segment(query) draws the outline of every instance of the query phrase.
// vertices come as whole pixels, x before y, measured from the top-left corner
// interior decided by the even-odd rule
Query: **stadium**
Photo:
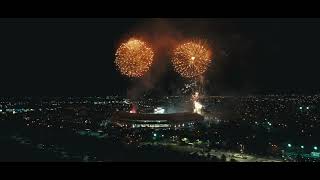
[[[180,113],[164,114],[161,113],[149,114],[131,113],[120,111],[114,113],[111,119],[111,122],[116,125],[121,127],[128,128],[175,128],[173,129],[182,128],[186,128],[191,127],[195,124],[204,121],[204,117],[200,115],[195,113],[185,112]]]

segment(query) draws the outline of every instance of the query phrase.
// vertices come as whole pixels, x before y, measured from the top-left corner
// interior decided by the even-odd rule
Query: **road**
[[[203,148],[191,146],[192,145],[186,145],[182,146],[174,143],[162,143],[159,142],[155,143],[141,143],[141,145],[153,145],[158,146],[156,145],[166,146],[166,147],[175,151],[191,153],[196,153],[201,156],[208,156],[208,154],[211,156],[215,156],[219,158],[224,154],[226,156],[226,160],[229,161],[234,158],[236,161],[243,162],[284,162],[280,159],[278,159],[270,157],[260,157],[252,155],[246,154],[242,154],[235,152],[212,149],[208,152],[204,152]]]

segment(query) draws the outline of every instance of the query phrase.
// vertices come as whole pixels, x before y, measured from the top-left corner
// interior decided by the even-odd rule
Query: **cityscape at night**
[[[317,62],[319,58],[320,20],[304,22],[291,20],[259,19],[147,19],[104,18],[98,19],[4,19],[0,20],[0,58],[5,68],[1,69],[0,110],[0,162],[173,162],[320,162],[320,87],[318,80],[320,73]]]
[[[24,152],[0,157],[4,160],[15,160],[80,161],[172,161],[194,160],[201,161],[245,161],[269,162],[296,161],[300,160],[307,161],[318,161],[319,117],[320,112],[317,108],[320,102],[320,96],[275,95],[267,96],[245,96],[241,97],[223,96],[210,96],[201,98],[203,105],[202,118],[191,117],[194,121],[190,120],[185,116],[186,121],[181,120],[166,126],[159,121],[154,122],[146,119],[139,125],[124,121],[121,127],[113,114],[118,111],[124,111],[129,113],[132,108],[131,102],[139,107],[135,113],[156,114],[157,110],[162,109],[161,114],[166,114],[181,103],[190,104],[190,100],[180,96],[169,96],[157,99],[144,98],[133,102],[124,97],[117,96],[97,97],[58,97],[42,98],[35,103],[31,98],[1,98],[1,112],[2,142],[9,141],[2,151],[7,150],[6,152],[19,151],[23,148]],[[141,126],[141,124],[152,124],[155,126]],[[119,148],[117,151],[112,148]]]

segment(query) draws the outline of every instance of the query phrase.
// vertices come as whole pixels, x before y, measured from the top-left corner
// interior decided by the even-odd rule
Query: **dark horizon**
[[[99,95],[103,96],[112,95],[125,95],[140,80],[130,80],[119,73],[114,64],[114,53],[120,43],[132,35],[144,36],[153,42],[164,37],[174,37],[180,40],[191,38],[202,38],[207,40],[213,48],[216,55],[206,75],[206,90],[209,95],[239,95],[284,93],[311,94],[319,93],[320,86],[317,82],[320,73],[317,69],[319,65],[320,35],[320,19],[307,20],[299,19],[282,20],[270,19],[141,19],[102,19],[41,19],[0,19],[0,25],[1,39],[0,43],[1,53],[1,96],[34,96]],[[179,88],[183,87],[185,80],[173,71],[168,55],[163,55],[158,60],[163,69],[153,77],[152,85],[147,90],[159,95],[175,95]]]

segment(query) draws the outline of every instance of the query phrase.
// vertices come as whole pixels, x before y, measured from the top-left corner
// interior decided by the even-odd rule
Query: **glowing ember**
[[[131,108],[130,113],[137,113],[137,109],[136,105],[133,104],[132,106],[132,110]]]

